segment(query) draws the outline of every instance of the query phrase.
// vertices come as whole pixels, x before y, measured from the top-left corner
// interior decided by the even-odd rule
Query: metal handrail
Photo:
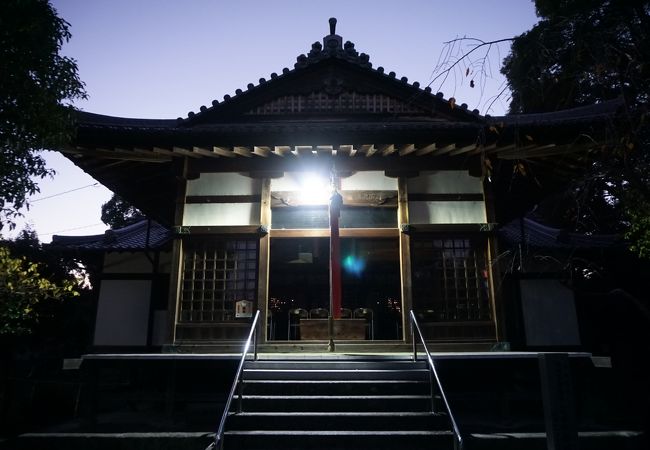
[[[443,401],[452,425],[453,431],[456,439],[455,444],[455,448],[459,450],[463,449],[464,442],[459,428],[451,409],[437,372],[436,368],[421,331],[413,310],[411,310],[409,315],[410,319],[411,339],[413,347],[413,361],[417,361],[417,343],[415,339],[415,331],[416,331],[427,357],[430,373],[435,379],[440,395]],[[433,386],[432,382],[432,412],[435,413]]]
[[[242,393],[241,386],[241,377],[244,363],[250,347],[251,341],[253,341],[254,353],[254,360],[258,360],[257,347],[257,338],[258,320],[261,312],[258,310],[255,315],[253,320],[249,334],[244,346],[241,357],[234,379],[230,392],[225,405],[223,414],[217,431],[214,440],[208,448],[217,449],[223,449],[223,436],[225,424],[230,408],[233,399],[238,385],[240,386],[239,397],[238,412],[241,412]]]

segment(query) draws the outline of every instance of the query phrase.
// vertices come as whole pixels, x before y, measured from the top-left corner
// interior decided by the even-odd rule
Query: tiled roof
[[[570,232],[562,229],[554,228],[544,225],[524,217],[523,222],[524,244],[530,247],[553,249],[570,249],[623,248],[623,242],[620,235],[613,234],[589,234]],[[517,245],[521,243],[522,225],[518,218],[500,228],[499,232],[499,236],[511,245]]]
[[[107,230],[104,234],[87,236],[63,236],[53,235],[51,246],[61,248],[83,250],[114,251],[133,251],[151,249],[159,249],[172,239],[172,235],[171,231],[154,221],[145,219],[119,229],[111,230]]]
[[[274,72],[270,74],[271,81],[283,78],[326,60],[338,60],[345,61],[398,84],[409,86],[416,92],[446,104],[450,103],[451,99],[444,99],[444,94],[439,92],[434,95],[430,87],[420,88],[420,83],[416,81],[409,84],[407,77],[397,78],[396,73],[392,71],[385,73],[385,69],[380,66],[376,69],[372,68],[369,55],[365,53],[359,53],[355,48],[355,44],[350,41],[343,42],[343,38],[335,33],[337,19],[329,18],[330,34],[323,38],[323,43],[317,42],[313,43],[309,52],[298,56],[293,69],[283,68],[280,74]],[[177,120],[180,125],[193,122],[194,118],[210,112],[224,105],[249,94],[264,86],[268,81],[264,78],[260,78],[257,85],[249,83],[245,90],[237,89],[234,96],[228,94],[224,95],[222,103],[215,99],[211,103],[211,107],[201,106],[198,112],[190,111],[186,118],[180,117]],[[480,118],[478,110],[469,111],[466,103],[455,106],[455,112],[465,115],[469,119]]]

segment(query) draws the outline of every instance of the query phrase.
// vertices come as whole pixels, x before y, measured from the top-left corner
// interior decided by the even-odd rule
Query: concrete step
[[[269,395],[281,393],[293,395],[316,395],[320,394],[341,395],[429,395],[431,387],[429,381],[417,380],[243,380],[243,393],[247,395]]]
[[[427,365],[425,361],[420,361],[414,362],[409,359],[379,360],[373,359],[358,360],[342,359],[324,359],[308,360],[268,360],[246,361],[246,369],[274,369],[307,370],[332,370],[336,369],[355,370],[394,370],[417,369],[426,369]]]
[[[390,379],[413,380],[428,380],[429,374],[427,369],[386,370],[376,369],[335,369],[331,370],[315,369],[250,369],[246,368],[243,372],[243,379],[248,380],[347,380],[379,380]]]
[[[308,395],[304,396],[290,395],[243,395],[242,411],[251,412],[337,412],[354,412],[363,411],[372,412],[405,411],[421,412],[430,410],[431,406],[430,396],[424,395],[397,395],[393,396],[377,395],[359,395],[355,396],[345,395],[341,396],[327,395]],[[232,410],[236,405],[232,405]]]
[[[407,431],[420,430],[447,430],[449,426],[447,416],[442,414],[435,415],[429,412],[337,412],[245,412],[229,415],[227,422],[227,430],[303,430],[316,429],[326,431],[343,430],[347,431],[360,430],[365,431],[394,429]]]
[[[224,449],[251,450],[270,450],[274,449],[291,450],[319,449],[336,450],[366,450],[406,448],[410,450],[439,449],[453,449],[453,436],[451,432],[445,431],[410,431],[396,430],[374,431],[301,431],[279,430],[264,430],[260,431],[237,431],[227,432],[224,439]]]

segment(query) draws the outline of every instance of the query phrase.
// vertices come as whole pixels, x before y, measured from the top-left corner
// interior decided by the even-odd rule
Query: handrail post
[[[417,349],[414,335],[416,331],[418,339],[422,344],[428,365],[429,371],[431,390],[431,395],[432,413],[436,414],[435,399],[435,390],[440,394],[441,401],[449,416],[455,438],[454,445],[455,450],[463,450],[464,442],[457,422],[452,412],[441,382],[434,362],[414,313],[412,309],[409,313],[410,319],[414,353],[414,361],[417,356]]]
[[[255,325],[255,330],[253,336],[254,357],[254,361],[258,361],[258,340],[259,324],[259,320]]]
[[[413,361],[416,362],[417,360],[417,344],[415,339],[414,326],[412,312],[411,310],[409,317],[410,328],[410,332],[413,350]]]
[[[238,397],[236,409],[236,413],[241,413],[243,410],[243,370],[246,358],[250,350],[251,342],[254,346],[255,357],[257,360],[257,350],[256,346],[257,338],[256,332],[258,331],[260,311],[258,310],[255,315],[239,361],[238,367],[236,371],[230,391],[225,403],[220,423],[214,438],[214,442],[212,446],[213,450],[223,450],[224,432],[225,424],[229,414],[231,406],[236,394]]]

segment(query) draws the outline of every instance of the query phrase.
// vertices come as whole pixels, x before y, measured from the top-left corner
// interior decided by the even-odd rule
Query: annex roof
[[[172,234],[169,229],[152,220],[144,219],[119,229],[107,230],[104,234],[85,236],[70,236],[54,235],[50,246],[62,248],[89,251],[139,251],[162,248],[166,244],[172,239]]]

